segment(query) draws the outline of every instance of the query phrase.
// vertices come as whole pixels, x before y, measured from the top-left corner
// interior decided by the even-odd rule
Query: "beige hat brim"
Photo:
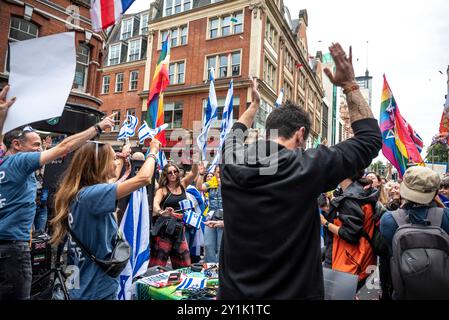
[[[436,194],[436,192],[435,191],[428,193],[424,193],[413,190],[407,187],[405,183],[403,181],[400,186],[400,194],[402,198],[419,204],[427,204],[431,202],[434,198]]]

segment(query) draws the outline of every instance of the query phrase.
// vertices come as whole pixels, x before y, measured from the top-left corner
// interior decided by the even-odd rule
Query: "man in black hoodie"
[[[334,84],[343,87],[347,98],[354,137],[330,148],[322,145],[317,148],[303,151],[310,129],[310,118],[304,109],[288,104],[274,110],[268,117],[266,127],[269,136],[267,141],[258,141],[246,148],[244,142],[247,131],[251,126],[260,104],[260,98],[257,88],[257,80],[253,80],[252,103],[234,125],[226,140],[222,153],[221,178],[225,228],[220,252],[219,299],[323,299],[324,295],[322,269],[320,255],[320,219],[316,200],[319,194],[335,188],[338,183],[358,170],[367,167],[378,154],[381,147],[381,134],[376,120],[355,81],[351,53],[347,56],[339,44],[332,44],[330,51],[336,64],[336,71],[334,75],[326,68],[326,74]]]

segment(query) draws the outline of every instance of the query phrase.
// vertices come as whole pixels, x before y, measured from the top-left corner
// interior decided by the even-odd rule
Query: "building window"
[[[293,73],[294,69],[293,70],[294,65],[293,67],[294,61],[293,63],[293,58],[290,53],[286,50],[285,53],[284,60],[284,64],[287,69],[292,73]]]
[[[109,55],[109,66],[119,64],[120,62],[120,53],[121,49],[120,48],[120,44],[116,44],[118,45],[114,45],[110,46]]]
[[[274,49],[277,49],[277,41],[278,33],[268,18],[267,19],[265,29],[265,39],[271,44]]]
[[[103,76],[102,93],[103,94],[105,94],[109,93],[110,83],[110,76]]]
[[[129,47],[128,62],[133,61],[139,60],[140,58],[141,40],[142,39],[139,39],[135,40],[129,41]]]
[[[38,34],[38,26],[33,23],[29,21],[16,17],[11,17],[10,28],[9,38],[12,40],[15,40],[19,41],[37,38]]]
[[[118,132],[120,129],[121,124],[120,123],[121,118],[120,120],[121,111],[119,110],[112,110],[112,114],[116,113],[115,117],[114,118],[114,125],[111,131],[114,132]]]
[[[115,92],[122,92],[123,90],[124,75],[123,73],[119,73],[117,74],[116,75]]]
[[[233,77],[240,76],[241,66],[241,51],[236,52],[207,57],[206,62],[207,66],[206,67],[206,80],[208,77],[208,71],[212,66],[215,71],[215,77],[220,78]]]
[[[293,99],[293,92],[292,85],[289,83],[284,79],[284,92],[285,100],[289,100],[292,101]]]
[[[175,62],[170,64],[169,67],[169,75],[170,85],[177,84],[183,84],[185,81],[185,62],[183,61],[181,62]]]
[[[215,128],[220,128],[222,120],[226,97],[217,97],[217,103],[218,107],[217,112],[217,120],[213,121],[211,126]],[[233,101],[233,118],[234,120],[238,120],[239,115],[240,97],[238,96],[234,96]],[[203,109],[204,111],[207,104],[207,99],[203,99]]]
[[[182,126],[182,122],[183,104],[178,102],[174,102],[176,103],[165,103],[164,106],[164,123],[168,124],[168,129],[179,128],[183,127]]]
[[[209,38],[212,39],[239,33],[243,32],[243,11],[239,11],[232,14],[230,14],[219,17],[209,18]]]
[[[147,35],[148,31],[149,14],[147,13],[141,15],[140,24],[140,34],[143,35]]]
[[[162,31],[160,39],[159,48],[163,47],[162,46],[162,42],[166,39],[169,32],[170,32],[171,36],[170,41],[170,47],[174,47],[187,44],[188,27],[187,25],[183,25],[183,26],[173,28],[169,30],[166,30]]]
[[[192,0],[164,0],[164,16],[169,16],[171,15],[180,13],[192,9]]]
[[[276,89],[275,82],[276,84],[276,67],[271,62],[271,61],[266,58],[265,57],[264,63],[264,67],[263,74],[265,82],[269,85],[274,89]]]
[[[74,88],[84,91],[86,90],[86,86],[88,71],[89,61],[90,49],[88,45],[83,43],[79,43],[77,49],[77,59],[75,76],[74,83]]]
[[[133,27],[133,19],[122,20],[121,36],[120,40],[125,40],[131,37],[132,37]]]
[[[136,116],[136,110],[135,108],[131,108],[126,110],[126,114],[129,115]]]
[[[130,74],[129,90],[137,90],[138,78],[139,72],[137,71],[131,71]]]
[[[265,129],[266,120],[268,116],[274,108],[274,107],[269,105],[264,99],[261,99],[259,110],[257,112],[255,119],[255,125],[254,123],[255,128],[260,129]]]

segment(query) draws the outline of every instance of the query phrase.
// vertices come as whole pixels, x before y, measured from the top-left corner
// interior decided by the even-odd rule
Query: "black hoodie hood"
[[[338,207],[341,202],[342,201],[347,198],[356,200],[362,203],[370,203],[375,206],[378,199],[378,190],[375,188],[364,189],[364,188],[357,180],[351,184],[349,186],[341,195],[333,199],[331,202],[333,206]]]

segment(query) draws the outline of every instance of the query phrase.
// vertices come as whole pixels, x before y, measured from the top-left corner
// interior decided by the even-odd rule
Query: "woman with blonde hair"
[[[120,280],[107,275],[83,250],[76,239],[98,259],[107,260],[111,255],[117,240],[118,232],[117,222],[114,213],[116,209],[116,200],[122,198],[146,185],[150,184],[153,175],[160,143],[154,139],[150,145],[151,152],[139,172],[132,178],[119,183],[108,183],[116,177],[115,153],[110,145],[92,140],[76,151],[55,196],[55,217],[50,221],[54,231],[51,241],[56,244],[61,243],[70,230],[74,237],[69,235],[68,248],[68,264],[76,270],[73,288],[68,288],[71,299],[103,300],[101,299],[116,300]]]

